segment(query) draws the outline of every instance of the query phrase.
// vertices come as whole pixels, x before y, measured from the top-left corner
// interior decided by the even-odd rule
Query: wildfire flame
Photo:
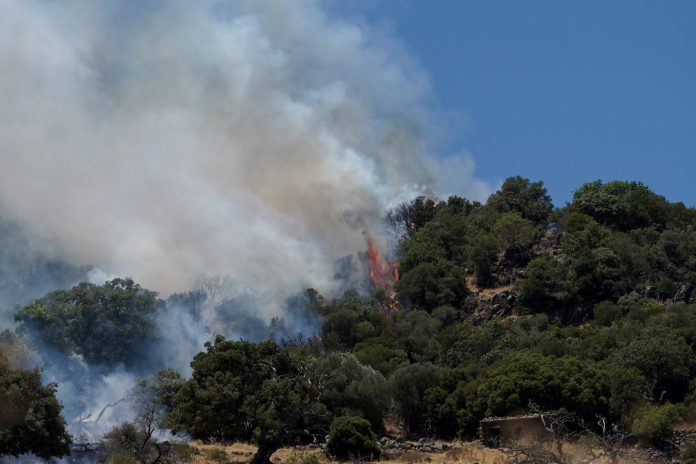
[[[399,310],[395,298],[396,293],[395,286],[399,279],[399,262],[395,260],[387,262],[382,257],[375,241],[366,230],[363,234],[365,238],[367,246],[367,259],[369,272],[369,276],[374,288],[384,290],[387,298],[384,304],[385,311],[390,314]]]

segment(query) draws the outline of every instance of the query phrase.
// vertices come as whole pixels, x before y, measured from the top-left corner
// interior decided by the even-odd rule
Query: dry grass
[[[567,442],[563,444],[563,450],[564,456],[570,464],[612,464],[611,457],[603,453],[601,449],[593,449],[589,447],[581,442]],[[644,450],[627,448],[618,456],[618,464],[657,464]],[[542,448],[552,452],[556,451],[553,443],[536,444],[538,449]],[[514,457],[508,462],[519,462]]]
[[[477,442],[463,442],[459,443],[446,443],[451,447],[448,451],[437,453],[414,451],[385,450],[383,457],[379,460],[379,464],[457,464],[461,463],[498,464],[512,464],[520,461],[521,455],[507,449],[493,449],[485,447]],[[193,458],[192,462],[200,464],[236,464],[249,463],[257,448],[249,444],[237,443],[230,445],[222,445],[218,444],[206,445],[195,441],[192,445],[201,452]],[[303,458],[311,456],[316,456],[321,464],[327,464],[335,462],[328,458],[318,449],[281,448],[272,457],[273,464],[297,464],[302,462]],[[601,456],[600,450],[589,451],[586,447],[575,443],[566,443],[563,449],[571,464],[611,464],[611,459],[606,456]],[[638,450],[627,450],[626,454],[618,459],[620,464],[653,464],[651,460]],[[227,456],[227,461],[213,461],[206,458],[206,454],[210,456],[210,449],[223,449]]]
[[[471,463],[488,464],[506,464],[510,462],[508,456],[500,450],[486,448],[477,443],[462,443],[460,444],[449,444],[452,448],[446,452],[434,453],[415,451],[403,451],[389,450],[385,451],[383,458],[379,460],[379,464],[416,464],[420,463],[439,464]],[[191,444],[201,452],[194,457],[193,462],[203,464],[219,464],[221,461],[211,461],[205,457],[211,455],[210,450],[217,449],[224,450],[228,457],[226,464],[248,463],[256,451],[256,447],[248,444],[236,443],[229,445],[214,444],[210,445],[195,442]],[[334,462],[328,458],[318,449],[307,449],[281,448],[271,457],[274,464],[287,464],[298,462],[298,458],[315,455],[321,463]]]
[[[488,288],[480,289],[478,296],[482,299],[487,299],[491,298],[497,294],[506,291],[511,291],[514,286],[510,285],[503,286],[494,288]]]
[[[202,452],[194,458],[193,463],[210,464],[216,463],[206,458],[207,450],[220,449],[225,451],[228,457],[225,463],[227,464],[248,463],[256,452],[257,448],[253,445],[242,443],[235,443],[230,445],[214,444],[205,445],[199,442],[194,442],[190,444]],[[283,448],[275,452],[271,459],[275,464],[281,464],[297,462],[299,458],[307,456],[316,455],[322,463],[326,463],[330,462],[319,449],[307,449]]]
[[[472,292],[477,292],[479,298],[484,299],[488,299],[499,293],[504,291],[508,291],[512,290],[513,286],[512,284],[493,288],[480,288],[476,285],[476,281],[474,276],[470,276],[465,279],[467,286]]]
[[[439,453],[431,453],[416,451],[387,451],[380,461],[380,464],[416,464],[420,463],[439,464],[472,463],[478,462],[480,464],[506,464],[508,461],[508,456],[500,450],[487,448],[477,443],[457,443],[459,444],[448,443],[452,448],[447,451]]]
[[[696,430],[696,423],[692,420],[689,421],[680,423],[680,424],[675,425],[674,430],[677,431],[691,431]]]

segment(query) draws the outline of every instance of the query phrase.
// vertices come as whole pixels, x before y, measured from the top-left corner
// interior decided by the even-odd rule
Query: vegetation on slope
[[[643,443],[661,446],[669,440],[673,424],[693,417],[696,405],[696,210],[668,201],[637,182],[593,182],[580,187],[568,205],[555,209],[542,183],[511,177],[483,204],[456,197],[440,202],[421,197],[390,212],[387,218],[399,240],[400,279],[395,289],[400,311],[386,310],[383,290],[365,296],[352,291],[330,301],[311,291],[311,312],[323,321],[318,335],[300,343],[282,344],[216,340],[192,360],[193,375],[158,402],[162,428],[176,429],[200,440],[248,440],[261,445],[254,462],[268,462],[272,453],[282,445],[322,441],[337,417],[357,417],[362,436],[381,431],[386,416],[396,416],[405,432],[442,438],[473,437],[483,416],[524,413],[532,403],[542,409],[574,417],[577,428],[594,426],[598,417]],[[122,299],[117,294],[135,284],[116,280],[103,287],[82,285],[68,292],[55,292],[23,308],[16,316],[27,331],[36,331],[43,342],[106,362],[127,362],[137,354],[93,343],[85,316],[109,322],[112,312],[126,323],[108,325],[121,337],[147,338],[135,330],[147,330],[161,304],[152,293],[138,288]]]

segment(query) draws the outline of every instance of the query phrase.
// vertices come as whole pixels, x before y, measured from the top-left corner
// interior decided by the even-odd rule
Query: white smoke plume
[[[308,285],[331,292],[333,260],[365,248],[362,229],[377,220],[386,209],[421,192],[437,190],[438,161],[428,156],[428,78],[393,42],[373,35],[363,26],[330,17],[319,1],[190,1],[0,0],[0,216],[9,217],[60,249],[77,264],[92,264],[112,275],[130,275],[146,287],[168,292],[187,288],[198,275],[225,274],[244,285],[290,293]],[[472,176],[473,166],[465,160],[449,166],[465,166],[458,183],[458,191],[480,200],[488,188]]]

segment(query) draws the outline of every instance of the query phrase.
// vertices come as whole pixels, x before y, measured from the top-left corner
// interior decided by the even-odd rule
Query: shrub
[[[344,416],[335,419],[330,426],[330,431],[329,440],[327,444],[327,449],[331,455],[339,459],[356,458],[376,458],[380,456],[380,451],[375,434],[371,428],[370,422],[362,418],[355,416]]]
[[[104,435],[102,441],[110,456],[115,458],[128,456],[132,457],[132,450],[139,448],[142,443],[142,434],[134,424],[130,422],[125,422],[117,426],[114,426],[111,430]]]
[[[616,304],[610,301],[604,301],[594,306],[594,312],[596,323],[601,326],[610,326],[622,317],[622,309]]]
[[[645,443],[660,447],[667,445],[673,436],[673,428],[682,418],[683,412],[679,405],[675,405],[668,403],[660,406],[646,405],[638,409],[634,415],[631,426],[632,433],[639,438]]]
[[[61,414],[62,406],[56,398],[56,384],[43,385],[41,381],[41,373],[39,369],[32,370],[14,369],[10,368],[10,361],[3,352],[3,346],[0,344],[0,462],[3,455],[19,456],[28,453],[32,453],[39,457],[46,459],[68,455],[71,438],[65,429],[66,424]]]
[[[696,464],[696,443],[690,443],[685,446],[682,452],[681,460],[682,464]]]

